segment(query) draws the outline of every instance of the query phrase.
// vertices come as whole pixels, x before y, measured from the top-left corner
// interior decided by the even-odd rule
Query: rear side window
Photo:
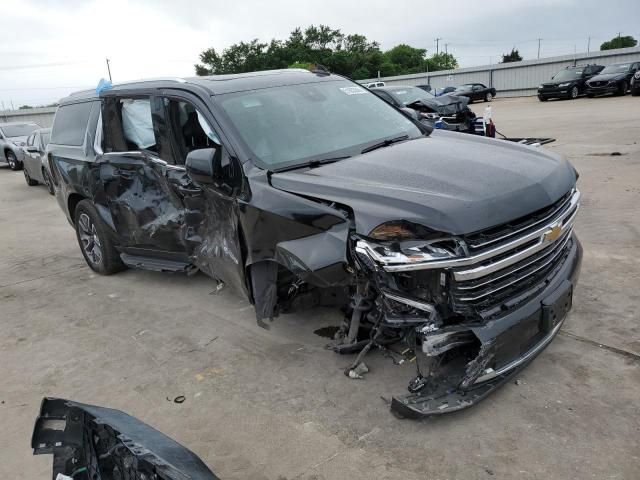
[[[51,135],[51,143],[60,145],[79,146],[83,144],[89,117],[92,106],[91,102],[81,103],[61,106],[56,113]]]

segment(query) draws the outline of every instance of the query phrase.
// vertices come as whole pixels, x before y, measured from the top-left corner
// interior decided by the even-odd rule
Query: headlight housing
[[[452,236],[431,230],[424,226],[404,221],[395,221],[382,224],[373,229],[367,237],[363,237],[358,240],[356,246],[356,251],[365,254],[370,258],[380,264],[398,264],[419,263],[457,259],[466,256],[466,247],[462,241]]]
[[[544,87],[541,83],[538,88],[540,90],[544,88]]]

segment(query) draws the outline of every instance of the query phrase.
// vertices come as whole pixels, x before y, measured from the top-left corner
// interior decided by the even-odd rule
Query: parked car
[[[446,94],[454,92],[456,89],[456,87],[452,86],[449,86],[439,89],[436,90],[436,96],[439,96],[446,95]]]
[[[538,88],[538,100],[545,101],[551,98],[558,98],[575,99],[580,95],[585,94],[586,85],[586,81],[593,77],[603,70],[605,66],[599,65],[576,65],[567,67],[551,77],[551,82],[542,83]]]
[[[480,83],[470,83],[461,85],[455,88],[449,95],[462,96],[469,98],[469,103],[478,100],[482,100],[489,103],[496,95],[496,89],[492,87],[488,87]]]
[[[631,83],[631,81],[635,73],[640,70],[640,62],[625,62],[606,66],[599,74],[593,77],[586,82],[586,93],[588,97],[592,97],[603,94],[611,93],[619,95],[625,95]]]
[[[447,129],[455,131],[468,132],[472,131],[475,115],[468,107],[468,98],[452,96],[437,97],[430,93],[417,87],[409,86],[391,86],[372,89],[371,91],[387,102],[400,109],[411,109],[418,113],[417,119],[432,126],[442,118]]]
[[[372,88],[383,87],[385,86],[385,82],[381,81],[377,81],[379,82],[372,82],[364,84],[365,87],[368,88]]]
[[[200,271],[236,289],[252,303],[260,326],[289,309],[331,304],[348,312],[331,345],[337,353],[361,352],[345,373],[357,379],[361,359],[372,346],[397,344],[398,351],[415,351],[417,370],[409,385],[411,393],[394,397],[391,408],[403,417],[441,414],[472,406],[519,371],[555,338],[570,307],[583,253],[573,229],[580,198],[573,166],[555,153],[513,143],[431,129],[409,118],[367,89],[339,75],[290,69],[285,70],[171,80],[151,80],[113,86],[97,95],[95,90],[76,93],[60,101],[47,151],[58,202],[76,231],[79,247],[91,270],[108,275],[129,266],[162,271]]]
[[[24,153],[22,148],[25,144],[27,137],[33,132],[41,127],[35,123],[10,122],[6,123],[0,123],[0,162],[7,163],[12,170],[18,170],[22,168]]]
[[[37,130],[30,135],[27,139],[24,147],[23,164],[23,171],[26,181],[29,186],[35,186],[43,182],[51,195],[54,195],[54,187],[47,169],[45,150],[49,142],[51,129],[46,128]]]
[[[640,95],[640,70],[635,72],[632,81],[630,91],[631,89],[631,95],[636,96]]]

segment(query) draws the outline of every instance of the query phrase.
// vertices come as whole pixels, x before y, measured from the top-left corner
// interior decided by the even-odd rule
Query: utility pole
[[[106,61],[109,77],[109,81],[112,82],[112,79],[110,69],[110,61],[107,57],[106,60]]]
[[[435,40],[436,44],[437,56],[439,53],[439,41],[443,39],[441,38],[437,38]]]
[[[590,50],[590,42],[591,38],[589,35],[588,40],[588,46],[587,51],[589,54]]]
[[[448,54],[448,47],[449,43],[445,43],[445,54]]]
[[[539,60],[540,56],[540,50],[541,40],[543,39],[539,38],[537,39],[538,41],[538,52],[537,57]]]

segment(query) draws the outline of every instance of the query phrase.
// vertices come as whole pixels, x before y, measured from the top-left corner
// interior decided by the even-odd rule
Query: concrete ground
[[[640,469],[640,229],[640,98],[625,97],[542,102],[529,98],[493,101],[493,115],[499,131],[511,136],[554,136],[558,140],[548,148],[568,156],[580,173],[579,185],[584,197],[576,229],[585,248],[582,276],[575,292],[574,307],[560,335],[519,377],[474,408],[445,417],[419,421],[399,420],[391,415],[383,398],[403,391],[412,372],[375,353],[366,359],[372,371],[363,382],[346,379],[341,370],[352,360],[324,350],[326,339],[312,333],[320,327],[339,323],[340,315],[336,311],[320,309],[280,317],[268,332],[257,327],[252,307],[227,288],[214,295],[214,282],[203,276],[192,277],[131,270],[109,277],[96,276],[85,266],[73,232],[56,203],[43,186],[27,187],[21,174],[0,167],[0,417],[3,429],[0,439],[0,478],[50,479],[51,456],[32,457],[29,445],[32,426],[42,396],[56,396],[122,409],[163,431],[194,451],[223,479],[466,479],[511,478],[534,479],[638,479]],[[180,394],[187,398],[181,405],[171,401]],[[484,103],[472,107],[482,113]]]

